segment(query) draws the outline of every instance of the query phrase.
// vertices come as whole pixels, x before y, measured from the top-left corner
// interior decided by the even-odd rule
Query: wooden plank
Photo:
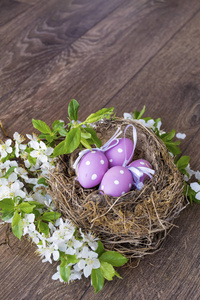
[[[0,3],[0,26],[2,26],[9,22],[9,21],[13,19],[25,11],[30,7],[29,3],[25,4],[26,3],[19,3],[18,1],[8,0],[1,0]]]
[[[74,43],[58,56],[50,60],[49,64],[34,74],[20,85],[13,93],[5,95],[1,100],[0,107],[3,117],[11,131],[15,130],[18,126],[23,127],[30,130],[31,126],[30,121],[32,117],[52,121],[56,118],[66,118],[67,104],[68,99],[75,97],[83,104],[82,108],[82,112],[87,111],[87,114],[94,111],[94,103],[96,103],[96,108],[100,108],[108,102],[165,44],[190,19],[200,6],[199,2],[193,1],[193,5],[188,1],[175,0],[163,3],[153,4],[149,2],[141,4],[141,1],[125,4],[115,11],[89,31],[81,38]],[[16,76],[18,73],[13,70],[12,76],[8,75],[4,72],[3,86],[7,90],[6,83],[15,84]],[[13,121],[13,111],[17,117]],[[79,117],[83,118],[84,112]],[[40,59],[36,64],[40,64]],[[120,23],[120,31],[118,28]]]
[[[199,72],[200,64],[200,41],[198,37],[200,33],[200,14],[198,13],[174,38],[167,43],[164,48],[127,83],[112,99],[107,105],[110,106],[115,106],[117,111],[121,112],[130,109],[131,112],[135,109],[141,109],[146,103],[146,115],[155,118],[162,116],[163,126],[168,132],[174,128],[178,131],[184,132],[187,136],[182,145],[183,150],[193,136],[199,130],[200,100],[200,86],[199,88],[200,76]]]
[[[51,279],[52,275],[56,272],[56,265],[54,262],[53,266],[49,263],[42,263],[40,258],[33,253],[37,248],[24,238],[20,241],[10,233],[9,236],[11,249],[5,245],[0,246],[0,266],[1,264],[0,273],[0,290],[1,300],[10,300],[41,299],[45,300],[58,299],[80,299],[85,290],[87,289],[90,284],[87,280],[78,281],[73,284],[73,283],[69,286],[57,282]],[[0,231],[0,244],[4,241],[5,232],[6,228],[1,226]]]
[[[89,1],[91,0],[77,2],[72,0],[51,0],[47,2],[42,1],[22,14],[0,29],[1,50],[0,51],[0,79],[1,83],[0,92],[0,97],[2,97],[7,93],[9,93],[27,78],[35,71],[39,70],[42,76],[44,66],[63,50],[85,33],[92,27],[99,22],[123,2],[122,0],[115,0],[108,3],[106,0]]]

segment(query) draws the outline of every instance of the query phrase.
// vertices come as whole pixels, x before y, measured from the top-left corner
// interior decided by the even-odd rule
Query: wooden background
[[[73,97],[80,102],[80,119],[101,108],[114,106],[118,116],[122,116],[123,112],[130,112],[136,109],[140,110],[146,104],[146,115],[153,118],[162,117],[163,127],[168,131],[174,128],[178,131],[188,134],[182,145],[183,153],[191,156],[191,167],[196,170],[200,168],[199,152],[200,146],[200,0],[194,0],[73,0],[0,0],[0,118],[10,135],[17,131],[23,133],[31,133],[33,129],[31,123],[32,118],[45,120],[49,125],[56,119],[66,119],[68,103]],[[116,279],[112,282],[106,282],[104,289],[96,296],[88,278],[69,285],[62,284],[51,279],[57,267],[48,263],[42,264],[40,258],[34,254],[35,247],[23,238],[21,242],[11,234],[9,235],[11,248],[4,244],[5,239],[6,225],[0,227],[0,300],[24,300],[79,299],[83,300],[104,299],[131,299],[146,300],[165,299],[196,300],[200,298],[200,205],[188,206],[176,221],[177,227],[172,230],[162,246],[160,251],[141,260],[139,265],[136,269],[137,260],[130,268],[122,268],[118,270],[124,280]]]

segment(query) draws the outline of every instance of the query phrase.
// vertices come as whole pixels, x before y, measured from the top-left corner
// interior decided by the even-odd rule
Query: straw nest
[[[119,197],[113,197],[99,193],[98,188],[86,189],[82,188],[76,180],[76,175],[72,166],[78,155],[78,149],[73,154],[60,157],[55,170],[50,176],[51,195],[58,210],[62,213],[63,217],[71,220],[74,224],[85,232],[92,231],[95,235],[99,237],[104,244],[106,250],[118,251],[127,257],[139,257],[157,250],[159,246],[169,231],[173,226],[173,221],[183,208],[184,197],[183,194],[183,179],[181,174],[175,165],[165,146],[161,140],[155,136],[153,132],[137,122],[123,119],[117,119],[113,121],[109,120],[97,123],[95,129],[103,144],[115,133],[116,129],[120,126],[123,131],[128,124],[133,124],[137,131],[138,139],[134,155],[133,160],[141,158],[145,159],[150,162],[155,172],[155,174],[152,179],[147,181],[141,191],[133,190]],[[132,131],[128,129],[125,137],[132,139]]]

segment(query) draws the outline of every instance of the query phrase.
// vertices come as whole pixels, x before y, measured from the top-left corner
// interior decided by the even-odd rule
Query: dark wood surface
[[[101,108],[114,106],[118,115],[142,108],[146,103],[146,115],[153,118],[162,117],[163,127],[167,130],[175,129],[179,132],[184,132],[188,135],[182,144],[183,153],[191,156],[191,165],[194,170],[200,169],[199,151],[200,147],[200,1],[194,0],[114,0],[110,1],[100,0],[18,0],[0,0],[0,118],[10,135],[16,131],[30,134],[33,130],[31,123],[32,118],[45,120],[49,125],[56,119],[66,119],[68,102],[74,97],[80,104],[80,119]],[[112,282],[106,282],[104,289],[96,296],[89,280],[85,279],[69,285],[62,284],[51,279],[56,270],[56,266],[41,262],[40,258],[34,254],[35,246],[30,244],[24,237],[21,242],[10,233],[10,248],[4,243],[7,226],[0,226],[0,300],[103,299],[127,299],[150,300],[161,299],[200,300],[200,221],[200,206],[194,205],[186,208],[175,222],[176,226],[167,237],[159,252],[141,259],[140,263],[134,260],[132,266],[118,269],[124,280],[116,279]]]

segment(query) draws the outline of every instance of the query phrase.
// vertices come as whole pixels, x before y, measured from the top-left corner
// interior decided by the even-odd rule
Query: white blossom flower
[[[200,171],[196,171],[198,172],[195,172],[195,178],[200,181]]]
[[[75,231],[75,227],[68,221],[63,222],[63,221],[60,217],[59,222],[59,229],[58,229],[55,231],[54,232],[50,238],[48,238],[48,242],[50,242],[54,244],[59,250],[66,253],[67,254],[72,254],[72,255],[76,253],[76,249],[74,252],[72,247],[77,248],[81,246],[79,242],[74,239],[73,235]],[[71,242],[68,244],[69,240]],[[58,224],[58,219],[57,222],[56,224]]]
[[[133,116],[129,113],[124,113],[123,115],[124,119],[128,119],[133,120]]]
[[[64,282],[65,281],[61,278],[60,271],[60,266],[57,266],[57,271],[54,275],[53,273],[52,279],[54,280],[58,280],[58,278],[60,282]]]
[[[185,169],[187,172],[189,176],[189,177],[186,175],[184,175],[184,180],[187,181],[195,174],[195,170],[194,172],[190,167],[190,164],[188,164],[188,165]]]
[[[32,141],[38,141],[38,137],[34,132],[33,135],[27,134],[26,135],[27,138]]]
[[[30,156],[31,156],[38,159],[41,163],[44,163],[48,161],[47,156],[50,156],[53,152],[53,148],[49,147],[48,149],[45,144],[45,143],[41,141],[39,142],[35,141],[31,141],[30,143],[29,141],[30,146],[35,150],[31,151]]]
[[[15,154],[17,158],[18,156],[19,158],[20,150],[24,150],[23,151],[25,150],[27,146],[25,145],[20,144],[25,140],[25,138],[17,132],[16,131],[13,135],[13,137],[15,141]]]
[[[98,239],[99,238],[95,238],[91,233],[92,232],[90,232],[86,234],[86,233],[84,234],[81,229],[81,227],[79,230],[83,239],[84,244],[85,243],[89,243],[87,244],[89,245],[91,249],[95,251],[97,249],[98,245],[98,243],[96,242]]]
[[[1,158],[3,158],[7,156],[8,154],[12,153],[12,149],[13,150],[11,146],[12,142],[12,141],[13,140],[9,139],[7,140],[6,141],[6,142],[2,144],[0,144],[0,150]]]
[[[27,179],[28,181],[28,176],[27,175],[28,173],[26,169],[21,167],[18,167],[14,169],[14,172],[17,174],[26,181]]]
[[[92,269],[98,269],[100,266],[100,262],[98,258],[97,259],[98,255],[96,252],[90,251],[88,247],[84,246],[82,251],[77,256],[77,258],[82,258],[77,264],[78,268],[81,270],[83,270],[84,276],[87,278],[90,274],[91,276]]]
[[[24,218],[23,219],[23,235],[24,235],[30,232],[31,230],[31,232],[35,231],[36,227],[35,229],[34,219],[35,221],[35,216],[32,212],[31,214],[25,214]]]
[[[35,244],[38,244],[43,238],[41,234],[36,230],[32,231],[30,231],[28,232],[29,236]]]
[[[177,133],[176,136],[178,139],[185,139],[186,135],[185,133]]]
[[[192,182],[194,183],[190,183],[190,185],[191,189],[195,191],[197,193],[195,197],[197,200],[200,200],[200,184],[196,182]]]
[[[53,260],[56,261],[59,259],[59,252],[56,246],[57,245],[50,244],[48,245],[46,241],[43,238],[42,243],[42,245],[37,245],[38,249],[37,248],[36,253],[38,253],[43,257],[45,258],[41,261],[44,262],[50,261],[48,262],[52,263],[51,255],[53,256]]]

